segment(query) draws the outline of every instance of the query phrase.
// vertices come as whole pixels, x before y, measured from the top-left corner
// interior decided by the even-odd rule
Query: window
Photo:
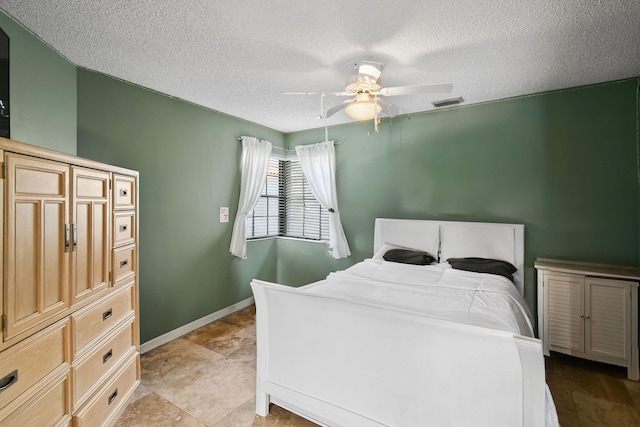
[[[247,239],[267,237],[282,236],[313,240],[329,240],[329,211],[322,207],[315,197],[308,183],[304,177],[298,161],[272,157],[270,163],[265,184],[260,198],[254,210],[247,215],[247,228],[246,233]]]

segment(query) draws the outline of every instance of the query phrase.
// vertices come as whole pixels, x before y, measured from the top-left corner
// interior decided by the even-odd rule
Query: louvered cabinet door
[[[98,292],[106,289],[109,285],[110,229],[111,218],[109,181],[110,183],[110,173],[96,170],[74,167],[72,169],[72,203],[73,211],[71,229],[72,278],[72,304],[82,300]]]
[[[5,157],[6,167],[6,222],[6,280],[4,288],[5,298],[5,341],[69,307],[69,229],[69,165],[9,153]]]
[[[585,282],[585,352],[595,356],[605,357],[609,359],[617,359],[621,362],[628,361],[630,357],[627,353],[630,348],[631,325],[630,318],[630,283],[620,280],[614,280],[586,277]]]
[[[551,350],[558,350],[566,352],[584,352],[584,276],[574,275],[550,275],[545,276],[547,295],[546,307],[548,324],[545,329],[549,332],[548,341]]]

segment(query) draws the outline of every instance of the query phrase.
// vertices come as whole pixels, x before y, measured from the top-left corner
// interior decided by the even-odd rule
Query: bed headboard
[[[507,261],[514,265],[517,269],[513,276],[514,282],[520,293],[524,296],[524,224],[514,224],[469,222],[429,220],[416,220],[376,218],[374,234],[374,254],[386,243],[427,251],[443,262],[450,258],[463,257],[475,257],[492,258]]]

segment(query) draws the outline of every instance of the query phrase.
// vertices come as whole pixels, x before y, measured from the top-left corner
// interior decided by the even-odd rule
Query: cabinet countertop
[[[581,273],[587,275],[593,275],[605,277],[618,278],[630,280],[640,280],[640,268],[631,266],[625,266],[602,264],[581,262],[541,258],[537,258],[534,264],[534,268],[542,270],[551,270],[559,272],[574,273]]]

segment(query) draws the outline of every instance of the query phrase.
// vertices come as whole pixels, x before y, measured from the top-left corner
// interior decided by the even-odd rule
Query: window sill
[[[261,241],[266,240],[276,239],[289,240],[301,242],[305,242],[309,243],[320,244],[326,245],[329,242],[325,240],[315,240],[299,238],[294,237],[282,236],[270,236],[266,237],[262,237],[258,238],[247,239],[247,242]]]

